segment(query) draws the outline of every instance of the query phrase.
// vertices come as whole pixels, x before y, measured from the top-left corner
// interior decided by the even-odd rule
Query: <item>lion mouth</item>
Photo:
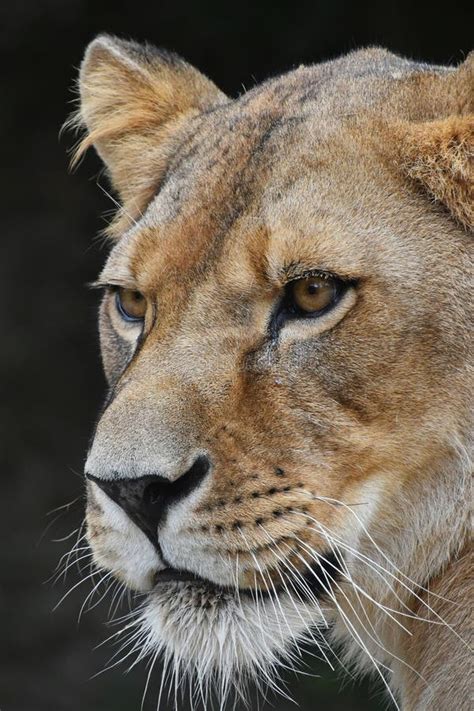
[[[180,587],[211,595],[216,598],[220,598],[224,597],[240,595],[246,596],[251,594],[250,590],[244,589],[240,589],[237,591],[235,587],[219,584],[190,571],[183,569],[177,569],[172,567],[169,567],[157,572],[154,577],[154,590],[158,592],[163,587],[167,585],[177,585]]]
[[[200,584],[204,584],[217,589],[220,587],[214,583],[196,574],[186,570],[182,570],[171,567],[168,567],[156,573],[154,579],[154,585],[157,586],[161,584],[176,582],[190,582]]]
[[[330,581],[334,582],[341,574],[341,562],[332,552],[318,558],[306,571],[291,582],[290,586],[276,582],[270,588],[257,590],[248,588],[238,588],[221,585],[188,570],[169,567],[157,572],[154,577],[154,589],[158,588],[162,585],[177,583],[187,583],[191,587],[205,588],[209,591],[218,594],[229,593],[247,596],[274,597],[285,591],[294,595],[301,600],[306,599],[319,599],[326,597],[331,586]]]

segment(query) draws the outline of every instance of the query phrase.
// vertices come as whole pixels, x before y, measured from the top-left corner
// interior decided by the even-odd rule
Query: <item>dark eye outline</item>
[[[124,321],[129,323],[138,324],[142,324],[144,321],[144,317],[135,317],[129,314],[124,307],[121,300],[120,295],[120,287],[117,287],[114,289],[115,293],[115,302],[116,308],[119,314]]]
[[[271,321],[271,325],[270,329],[273,335],[276,335],[286,322],[293,320],[313,320],[321,317],[336,307],[351,286],[355,285],[354,280],[344,279],[333,274],[322,272],[310,272],[293,279],[286,284],[284,288],[284,293],[276,308]],[[334,282],[334,291],[332,301],[321,309],[311,312],[306,311],[300,308],[293,299],[292,290],[296,282],[311,278],[318,277]]]

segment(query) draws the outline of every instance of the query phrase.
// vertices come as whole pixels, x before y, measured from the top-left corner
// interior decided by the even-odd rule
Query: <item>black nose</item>
[[[158,542],[157,537],[158,524],[162,521],[169,505],[187,496],[197,487],[209,470],[210,464],[208,458],[200,455],[187,472],[174,481],[158,475],[147,475],[136,478],[120,478],[119,472],[114,472],[114,478],[105,480],[86,472],[86,477],[94,482],[116,503],[122,508],[132,521],[138,525],[148,537],[155,546]]]

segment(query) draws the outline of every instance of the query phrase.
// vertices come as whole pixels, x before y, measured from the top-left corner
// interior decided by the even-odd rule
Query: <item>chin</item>
[[[241,696],[245,694],[248,682],[253,681],[258,685],[260,681],[278,691],[279,672],[301,656],[301,646],[306,642],[317,642],[323,656],[325,643],[320,628],[327,625],[322,609],[317,604],[298,599],[286,592],[275,594],[257,594],[253,592],[231,590],[197,579],[193,581],[180,581],[160,583],[148,594],[139,621],[142,632],[140,658],[149,654],[153,660],[163,657],[165,665],[163,679],[169,675],[182,690],[183,679],[202,696],[205,706],[212,689],[219,689],[221,708],[233,688]]]

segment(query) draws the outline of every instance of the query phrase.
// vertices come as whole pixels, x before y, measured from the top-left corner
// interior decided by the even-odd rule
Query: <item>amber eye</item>
[[[316,314],[335,304],[341,292],[341,288],[342,284],[341,280],[328,276],[321,276],[316,275],[296,280],[289,284],[292,305],[295,310],[308,314]]]
[[[116,289],[116,303],[118,311],[124,320],[131,322],[138,322],[144,319],[147,305],[144,296],[139,292],[131,289],[121,288]]]

